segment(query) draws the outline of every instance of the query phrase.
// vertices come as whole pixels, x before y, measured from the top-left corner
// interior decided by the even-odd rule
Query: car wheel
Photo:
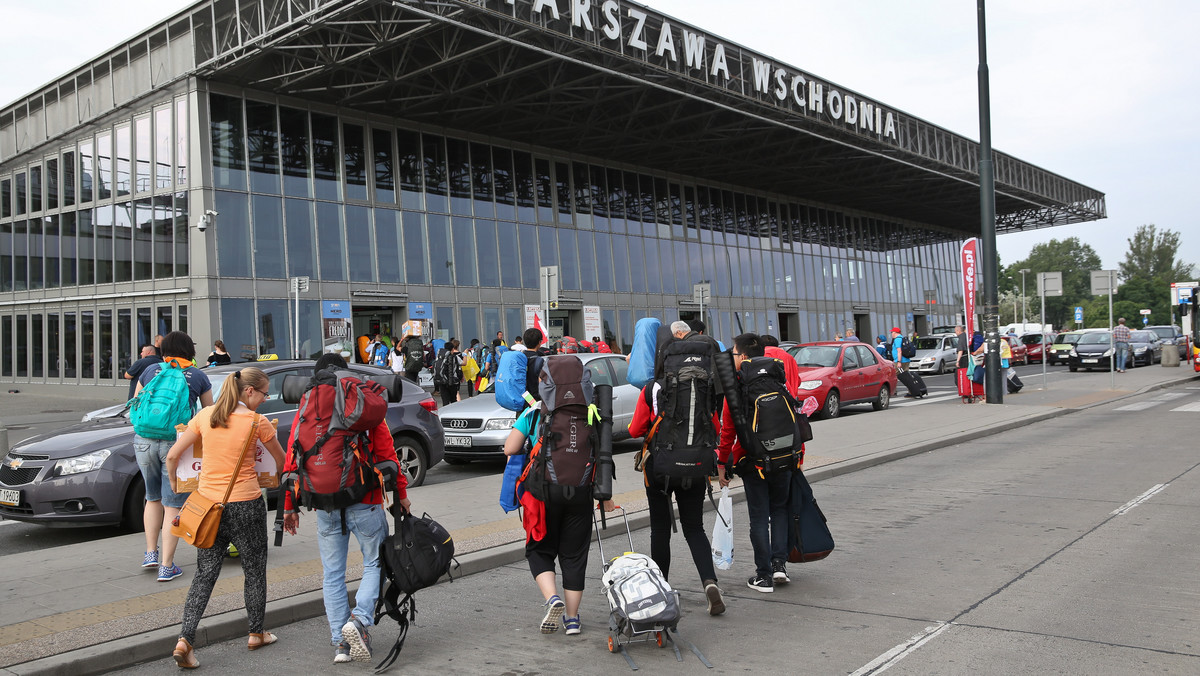
[[[840,396],[837,390],[830,390],[827,396],[822,412],[823,417],[830,419],[837,418],[840,414]]]
[[[1070,372],[1076,372],[1078,371],[1078,367],[1076,366],[1072,365],[1068,367]]]
[[[945,373],[945,364],[943,361],[939,361],[934,371],[934,375],[941,375]]]
[[[444,457],[443,460],[449,465],[459,466],[469,464],[470,460],[465,459]]]
[[[428,468],[428,455],[420,441],[410,435],[402,434],[394,436],[394,445],[401,469],[406,478],[410,488],[420,486],[424,481]]]
[[[142,532],[144,528],[145,489],[143,480],[140,475],[133,478],[126,493],[124,502],[120,527],[129,532]]]
[[[880,390],[877,398],[872,403],[873,410],[878,411],[887,409],[890,402],[890,391],[888,385],[883,385]],[[939,364],[938,373],[941,373],[941,365]]]

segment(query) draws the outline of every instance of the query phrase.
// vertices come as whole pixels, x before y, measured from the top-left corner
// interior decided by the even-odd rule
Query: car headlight
[[[1148,348],[1144,347],[1142,347],[1134,350],[1135,354],[1144,354]]]
[[[504,430],[511,429],[515,421],[515,418],[506,418],[504,419],[491,419],[487,421],[484,427],[485,430]]]
[[[822,380],[810,380],[801,382],[799,389],[810,391],[819,388],[822,384]]]
[[[1111,348],[1107,350],[1100,356],[1104,357],[1108,357],[1113,355],[1115,351]]]
[[[1071,348],[1069,352],[1069,356],[1075,357],[1079,356],[1078,355],[1077,351],[1073,348]]]
[[[111,455],[111,451],[107,449],[102,449],[83,455],[57,461],[51,471],[52,476],[61,476],[81,473],[99,469],[107,458]]]

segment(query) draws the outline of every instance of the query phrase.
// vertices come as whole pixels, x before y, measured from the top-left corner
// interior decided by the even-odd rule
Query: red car
[[[897,373],[895,364],[881,357],[871,345],[857,342],[815,342],[789,347],[788,352],[797,362],[801,378],[800,398],[815,397],[820,407],[819,412],[822,417],[835,418],[840,414],[843,405],[870,402],[875,411],[886,409],[897,389]]]
[[[1021,336],[1018,340],[1025,346],[1026,352],[1026,359],[1027,363],[1031,363],[1036,362],[1041,363],[1043,360],[1043,334],[1039,333],[1028,333]],[[1045,348],[1048,349],[1054,342],[1054,336],[1047,334],[1045,337]]]
[[[1018,338],[1011,336],[1003,336],[1003,338],[1009,342],[1012,354],[1010,361],[1010,366],[1014,366],[1018,364],[1025,365],[1029,364],[1029,356],[1027,346]]]

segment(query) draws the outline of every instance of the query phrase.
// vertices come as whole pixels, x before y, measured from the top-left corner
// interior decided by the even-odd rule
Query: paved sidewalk
[[[161,584],[139,567],[144,537],[139,533],[92,542],[6,556],[0,576],[0,674],[92,674],[127,666],[168,654],[177,634],[182,605],[195,565],[195,552],[184,544],[176,558],[186,574],[173,582]],[[805,467],[812,482],[1038,422],[1150,390],[1179,385],[1199,378],[1186,363],[1182,368],[1142,367],[1117,376],[1117,389],[1109,389],[1109,373],[1052,373],[1047,390],[1041,390],[1041,375],[1027,378],[1023,393],[1005,396],[1005,405],[963,405],[954,400],[927,403],[897,400],[895,408],[875,413],[866,406],[849,407],[840,419],[815,422]],[[411,492],[415,510],[428,512],[451,530],[465,575],[495,568],[522,560],[524,535],[516,515],[504,515],[497,503],[499,473],[417,488]],[[322,615],[320,564],[314,534],[314,518],[305,513],[299,536],[286,538],[283,548],[270,548],[268,625],[273,627]],[[201,646],[244,635],[241,571],[235,560],[228,560],[196,641]],[[644,528],[648,524],[641,478],[632,471],[630,455],[617,456],[616,499],[629,510],[634,528]],[[41,409],[25,398],[21,412],[4,407],[0,422],[14,426],[53,407],[53,396],[45,396]],[[357,580],[362,568],[352,565],[347,576]]]

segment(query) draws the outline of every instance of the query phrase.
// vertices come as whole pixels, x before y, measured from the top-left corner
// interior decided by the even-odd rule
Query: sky
[[[1193,33],[1200,20],[1200,3],[1177,0],[1048,0],[994,0],[987,4],[988,48],[993,148],[1106,194],[1106,220],[999,236],[998,249],[1003,265],[1025,258],[1034,244],[1076,236],[1097,251],[1105,268],[1117,268],[1138,225],[1152,224],[1181,233],[1180,259],[1200,266],[1200,222],[1187,211],[1200,170],[1200,42]],[[645,0],[650,8],[969,138],[979,139],[977,80],[978,54],[975,3],[965,0],[858,0],[851,2],[792,0]],[[0,80],[0,105],[9,104],[193,3],[179,0],[0,0],[0,13],[9,29],[0,46],[0,63],[7,64]]]

